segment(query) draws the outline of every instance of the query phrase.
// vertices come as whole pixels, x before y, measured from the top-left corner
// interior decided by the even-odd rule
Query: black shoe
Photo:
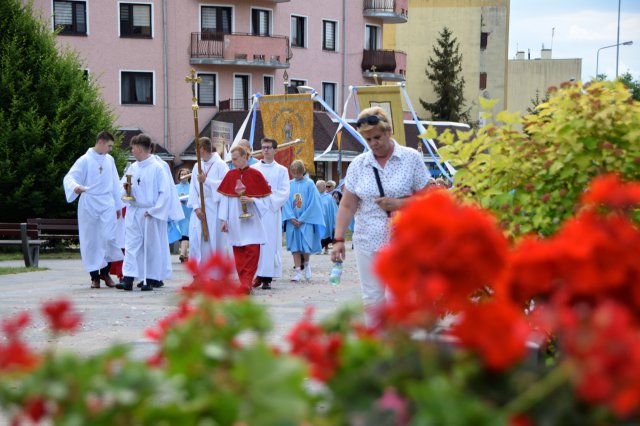
[[[153,288],[159,288],[164,286],[164,282],[162,281],[152,280],[148,280]]]
[[[271,288],[270,283],[265,283],[267,282],[263,283],[262,282],[262,287],[260,287],[264,290],[270,290]]]
[[[127,291],[131,291],[133,290],[133,286],[132,283],[128,283],[124,282],[122,283],[120,283],[116,284],[115,288],[118,289]]]
[[[132,291],[133,287],[133,278],[131,277],[124,277],[123,281],[122,282],[115,285],[115,288],[127,291]]]
[[[152,291],[153,289],[153,288],[148,282],[145,286],[144,284],[140,287],[141,291]]]

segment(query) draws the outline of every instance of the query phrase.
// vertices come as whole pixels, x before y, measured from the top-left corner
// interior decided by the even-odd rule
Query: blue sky
[[[509,58],[514,59],[517,50],[524,51],[526,55],[530,49],[532,59],[539,58],[542,46],[553,49],[552,55],[553,59],[570,58],[582,58],[582,80],[587,81],[595,75],[597,52],[599,48],[616,44],[617,32],[618,0],[511,0],[509,50]],[[633,41],[632,46],[620,46],[619,63],[619,75],[630,70],[635,80],[640,80],[640,0],[621,0],[620,42]],[[616,47],[600,50],[598,65],[598,74],[606,73],[609,78],[615,77]],[[552,46],[552,28],[555,28]]]

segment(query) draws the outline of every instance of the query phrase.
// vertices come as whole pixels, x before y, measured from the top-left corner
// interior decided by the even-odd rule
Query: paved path
[[[84,272],[80,260],[40,260],[40,266],[49,270],[0,276],[0,318],[25,310],[33,312],[34,321],[25,334],[31,345],[40,349],[49,343],[44,322],[39,312],[41,302],[61,297],[69,298],[83,317],[81,328],[73,335],[63,337],[58,344],[62,348],[83,354],[95,353],[115,342],[132,343],[134,356],[147,357],[155,351],[154,344],[144,337],[144,330],[173,310],[177,289],[188,282],[189,276],[174,254],[173,259],[173,278],[165,282],[165,287],[149,292],[127,292],[109,288],[89,289],[89,275]],[[328,285],[328,277],[332,265],[328,255],[311,256],[313,279],[308,283],[295,283],[288,281],[293,262],[289,252],[283,251],[285,277],[272,283],[272,290],[257,289],[252,297],[267,307],[275,324],[270,340],[279,345],[288,331],[301,317],[307,305],[315,306],[316,318],[322,318],[344,303],[359,303],[360,292],[353,252],[349,249],[344,267],[342,283],[338,286]],[[23,266],[22,261],[2,261],[0,266]]]

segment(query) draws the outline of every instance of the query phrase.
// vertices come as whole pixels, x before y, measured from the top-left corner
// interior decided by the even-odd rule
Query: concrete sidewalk
[[[175,254],[173,259],[173,278],[165,282],[165,287],[149,292],[142,292],[136,289],[131,293],[109,288],[91,289],[89,275],[84,271],[80,260],[40,260],[40,266],[49,270],[0,276],[0,319],[24,310],[32,313],[32,322],[24,335],[33,347],[42,348],[49,344],[44,321],[39,310],[42,302],[63,297],[71,300],[74,306],[82,315],[82,325],[74,335],[63,337],[58,343],[59,347],[83,354],[96,353],[115,342],[132,343],[134,356],[147,357],[155,351],[155,345],[144,337],[144,330],[174,310],[177,290],[189,282],[189,276]],[[321,318],[334,311],[339,306],[346,303],[360,303],[360,290],[353,250],[348,249],[342,282],[339,286],[329,285],[328,278],[332,264],[328,255],[315,255],[311,257],[313,277],[309,283],[296,283],[289,281],[289,272],[293,266],[292,256],[283,249],[284,277],[273,282],[271,290],[256,289],[252,298],[268,307],[274,326],[270,339],[274,344],[282,344],[288,331],[301,317],[306,307],[312,305],[315,309],[315,318]],[[0,266],[23,266],[22,261],[3,261]]]

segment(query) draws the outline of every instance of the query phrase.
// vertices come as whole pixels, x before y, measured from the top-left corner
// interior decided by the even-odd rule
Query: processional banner
[[[402,100],[401,87],[397,85],[390,86],[360,86],[356,87],[356,93],[360,110],[371,107],[377,106],[383,108],[391,119],[392,131],[392,136],[400,145],[406,145],[404,129],[404,114],[402,104]]]
[[[314,159],[313,120],[313,102],[310,94],[289,94],[285,95],[264,95],[259,98],[263,129],[265,137],[272,138],[281,144],[300,138],[303,142],[293,147],[295,159],[300,159],[304,164],[309,174],[315,174]]]

